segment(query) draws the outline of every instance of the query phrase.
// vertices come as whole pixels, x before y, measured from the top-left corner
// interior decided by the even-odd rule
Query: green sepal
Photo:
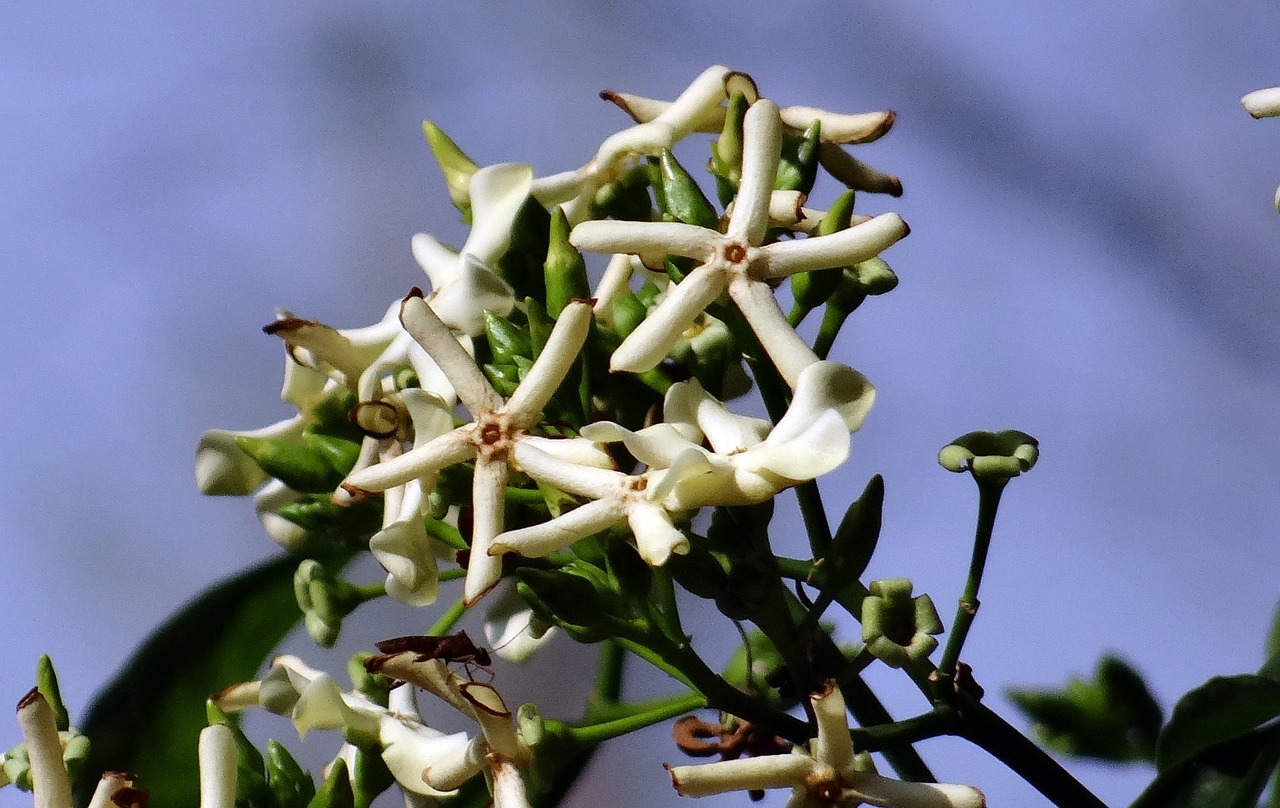
[[[589,209],[590,220],[609,219],[628,221],[651,221],[654,201],[649,196],[650,178],[647,166],[641,165],[628,170],[618,181],[606,184],[596,192]]]
[[[530,195],[521,207],[514,222],[508,251],[495,262],[494,271],[513,288],[517,298],[533,297],[540,300],[545,299],[545,290],[543,266],[548,250],[549,240],[550,214]]]
[[[532,357],[532,346],[528,331],[517,326],[507,318],[500,317],[487,310],[483,313],[485,334],[489,346],[492,363],[499,365],[510,365],[514,356]]]
[[[354,808],[368,808],[379,795],[388,790],[395,781],[376,747],[357,746],[354,758],[352,787]]]
[[[36,687],[45,700],[53,714],[56,731],[65,732],[71,730],[69,714],[62,699],[56,674],[51,658],[46,654],[42,654],[38,660],[36,674]]]
[[[837,591],[859,580],[865,571],[875,551],[882,526],[882,513],[884,498],[884,483],[881,475],[874,475],[858,499],[851,503],[836,530],[833,539],[815,565],[813,574],[809,583],[821,590],[833,588]]]
[[[1214,677],[1183,696],[1174,707],[1168,723],[1160,734],[1155,756],[1158,771],[1168,771],[1208,748],[1243,735],[1280,715],[1280,681],[1255,674]]]
[[[776,190],[796,190],[806,195],[811,192],[817,176],[820,135],[820,123],[815,119],[801,138],[784,134],[780,158],[774,184]]]
[[[582,642],[595,642],[608,636],[605,626],[607,621],[596,586],[584,577],[560,570],[543,570],[527,567],[517,569],[519,593],[537,614],[545,620],[563,628],[573,637]]]
[[[711,144],[712,157],[708,168],[715,178],[718,197],[722,206],[726,206],[734,199],[741,176],[741,164],[743,153],[743,124],[749,104],[745,94],[736,90],[729,99],[726,111],[725,122],[718,139]]]
[[[1163,718],[1161,709],[1140,675],[1121,659],[1108,655],[1100,660],[1091,682],[1074,677],[1063,690],[1031,689],[1010,689],[1006,695],[1033,721],[1036,734],[1046,747],[1063,754],[1119,762],[1155,759],[1156,740]]]
[[[678,161],[669,149],[663,149],[657,161],[657,173],[660,181],[663,218],[668,221],[675,221],[715,230],[719,221],[719,216],[695,180]]]
[[[699,545],[703,543],[695,540],[689,554],[671,556],[665,567],[677,583],[692,594],[705,599],[716,599],[728,588],[729,580],[725,565],[719,557]]]
[[[367,536],[378,530],[381,514],[381,500],[374,498],[359,501],[347,506],[336,505],[330,501],[328,492],[308,496],[296,501],[284,504],[277,508],[275,513],[309,531],[342,535]]]
[[[968,433],[955,439],[941,449],[938,456],[939,464],[951,472],[969,471],[976,479],[1007,480],[1031,469],[1038,459],[1038,441],[1028,434],[1017,430],[994,432],[980,430]]]
[[[828,301],[836,291],[846,271],[841,266],[827,269],[798,273],[792,276],[790,281],[793,298],[797,307],[805,314]],[[818,227],[816,236],[830,235],[846,229],[850,226],[856,194],[852,191],[846,191],[839,196],[828,210]]]
[[[345,760],[339,758],[334,761],[324,782],[308,804],[306,808],[355,808],[355,801]]]
[[[354,466],[359,456],[361,448],[361,442],[319,433],[304,433],[302,437],[303,445],[310,450],[324,457],[333,471],[345,477]]]
[[[525,303],[531,347],[531,351],[528,356],[535,361],[545,346],[554,326],[554,320],[548,315],[547,310],[541,299],[526,298]]]
[[[614,323],[614,329],[619,336],[625,339],[647,317],[648,309],[635,292],[629,292],[614,301],[612,314]]]
[[[424,120],[422,125],[425,138],[443,174],[449,195],[454,205],[463,215],[464,221],[471,223],[470,185],[471,178],[478,170],[478,165],[458,147],[456,143],[437,126],[433,122]]]
[[[270,739],[267,745],[265,758],[266,762],[267,782],[278,808],[305,808],[315,795],[316,789],[311,774],[301,767],[284,746],[275,739]]]
[[[546,311],[550,318],[556,319],[568,304],[574,300],[586,300],[592,297],[584,257],[569,241],[571,227],[562,208],[557,207],[551,216],[549,232],[549,245],[544,266],[544,278],[546,289]]]
[[[320,493],[334,490],[344,476],[335,471],[326,454],[317,449],[283,440],[242,436],[235,436],[236,443],[265,473],[279,480],[292,489],[305,493]]]
[[[501,365],[491,364],[484,364],[482,369],[487,379],[493,387],[495,391],[505,398],[510,398],[520,383],[522,375],[515,364],[505,364]]]

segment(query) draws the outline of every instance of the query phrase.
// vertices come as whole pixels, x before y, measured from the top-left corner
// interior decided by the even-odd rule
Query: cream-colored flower
[[[887,808],[985,808],[985,799],[979,790],[970,786],[897,781],[859,768],[846,721],[844,699],[832,681],[826,690],[810,696],[817,727],[817,737],[810,742],[808,755],[798,751],[790,755],[769,755],[699,765],[668,767],[674,787],[682,796],[699,797],[739,790],[757,790],[789,787],[793,791],[786,808],[854,808],[865,805]]]
[[[817,361],[816,355],[792,329],[777,304],[770,282],[802,272],[853,264],[878,254],[909,233],[906,224],[897,214],[885,214],[831,235],[762,244],[770,222],[769,209],[781,145],[781,126],[776,105],[765,99],[750,106],[744,122],[744,153],[740,188],[725,233],[679,222],[587,221],[575,227],[569,239],[576,247],[594,252],[635,254],[650,264],[671,253],[701,261],[618,347],[611,360],[612,370],[639,372],[655,367],[708,305],[727,292],[736,303],[784,379],[793,389],[801,370]]]
[[[474,421],[416,446],[402,455],[352,473],[341,486],[354,497],[387,490],[414,480],[431,481],[444,467],[475,460],[472,500],[474,515],[470,559],[463,597],[469,605],[478,601],[501,577],[501,557],[488,554],[491,540],[502,531],[508,468],[513,447],[532,441],[549,451],[566,453],[599,464],[608,463],[608,456],[583,439],[553,440],[529,436],[528,431],[540,420],[543,409],[577,358],[586,338],[591,320],[591,304],[574,301],[564,309],[539,357],[509,400],[504,401],[483,375],[469,354],[452,338],[450,330],[421,297],[409,297],[403,302],[402,319],[407,330],[433,357],[452,384]]]

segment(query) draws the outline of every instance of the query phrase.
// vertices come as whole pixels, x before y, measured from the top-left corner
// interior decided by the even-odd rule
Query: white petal
[[[328,375],[295,361],[286,351],[284,377],[280,396],[283,401],[292,405],[302,414],[308,415],[334,385]]]
[[[320,674],[302,691],[292,710],[291,719],[301,738],[305,738],[306,734],[312,729],[340,729],[347,725],[352,716],[352,711],[345,702],[338,686],[328,674]]]
[[[841,415],[849,431],[858,431],[875,400],[875,389],[863,374],[843,364],[827,360],[810,364],[798,374],[794,387],[795,395],[788,411],[771,434],[770,441],[787,441],[829,409],[836,409]]]
[[[694,130],[696,125],[725,100],[725,83],[732,71],[722,65],[714,65],[704,70],[670,105],[658,115],[657,119],[672,125],[676,131],[678,140]]]
[[[421,503],[421,488],[414,482],[405,486],[417,490],[417,494],[406,498],[412,507],[401,509],[398,520],[371,537],[368,549],[388,573],[386,585],[388,595],[411,606],[426,606],[436,601],[438,578],[437,560],[424,526],[421,513],[414,503]]]
[[[581,539],[619,524],[627,519],[627,508],[622,502],[612,499],[600,499],[580,506],[546,522],[502,533],[494,541],[490,548],[493,553],[514,552],[526,557],[541,557],[568,546]]]
[[[513,451],[514,459],[521,470],[538,481],[575,495],[599,499],[612,496],[627,479],[627,475],[611,470],[580,465],[555,457],[540,449],[541,443],[528,439],[522,439],[517,442]]]
[[[772,289],[766,283],[736,277],[729,287],[730,295],[749,324],[780,374],[790,387],[794,388],[803,369],[818,361],[818,357],[789,324],[778,305]]]
[[[509,661],[523,663],[554,634],[554,627],[547,630],[538,638],[531,633],[533,617],[532,609],[519,595],[513,583],[501,586],[489,600],[484,619],[483,628],[487,643],[494,654]]]
[[[669,290],[666,296],[624,340],[611,357],[611,370],[618,371],[643,372],[659,364],[698,316],[724,292],[730,281],[730,275],[725,265],[717,261],[713,264],[705,264],[692,271],[678,284]]]
[[[400,397],[409,413],[414,428],[414,447],[422,446],[435,438],[453,431],[452,409],[440,396],[421,388],[408,388],[400,392]]]
[[[444,797],[452,795],[455,791],[442,791],[428,786],[423,779],[423,772],[434,762],[451,754],[468,743],[465,733],[446,735],[416,722],[393,715],[386,715],[381,718],[379,726],[379,740],[383,747],[382,758],[398,783],[406,789],[415,793],[433,797]]]
[[[841,415],[835,409],[828,409],[804,428],[784,441],[769,440],[729,460],[750,471],[766,471],[793,483],[811,480],[835,469],[845,461],[849,454],[850,434]]]
[[[768,209],[776,175],[782,141],[780,120],[777,105],[766,99],[761,99],[749,107],[744,118],[744,145],[742,175],[733,213],[725,235],[757,246],[762,243],[769,221]]]
[[[503,758],[491,764],[494,784],[493,792],[494,800],[494,808],[529,808],[530,804],[528,800],[525,787],[518,768],[511,760]]]
[[[571,244],[581,250],[605,254],[637,254],[647,265],[658,265],[666,255],[676,255],[706,261],[715,253],[722,238],[714,231],[693,225],[677,222],[638,222],[606,220],[586,221],[574,227],[569,238]]]
[[[302,495],[277,480],[273,480],[254,495],[254,502],[257,515],[266,533],[286,550],[296,550],[304,543],[308,535],[306,530],[299,525],[279,515],[277,512],[283,505],[300,500]]]
[[[435,758],[422,773],[422,780],[432,788],[443,790],[455,790],[476,774],[483,770],[486,764],[487,745],[483,736],[477,736],[465,744],[455,744],[443,754]]]
[[[583,427],[582,436],[598,443],[622,442],[635,458],[650,468],[668,468],[681,452],[691,448],[699,448],[677,425],[662,423],[634,432],[612,422],[596,422]]]
[[[1241,103],[1253,118],[1273,117],[1280,114],[1280,87],[1272,87],[1251,92],[1242,97]]]
[[[502,575],[502,560],[500,555],[490,555],[490,549],[494,538],[502,532],[504,524],[505,490],[508,474],[506,461],[498,457],[482,457],[477,460],[473,480],[473,525],[467,574],[464,586],[464,601],[469,606],[474,604],[498,583]]]
[[[829,766],[844,775],[852,772],[854,764],[854,751],[847,722],[845,701],[839,689],[829,679],[826,692],[811,694],[811,701],[818,732],[811,744],[811,749],[814,759],[820,764]]]
[[[771,425],[768,421],[735,414],[707,392],[697,380],[674,384],[668,391],[664,403],[664,419],[669,423],[690,423],[696,426],[706,437],[715,451],[720,454],[728,454],[743,450],[764,440],[769,433]]]
[[[608,325],[613,325],[613,305],[627,294],[631,277],[637,269],[638,260],[635,256],[619,253],[612,256],[594,292],[594,311],[598,319]]]
[[[432,309],[446,325],[469,336],[476,336],[484,332],[484,312],[489,311],[500,317],[506,317],[514,307],[515,301],[514,292],[508,284],[475,256],[465,254],[460,257],[460,266],[456,279],[430,294],[429,302]]]
[[[415,260],[427,276],[433,289],[440,289],[456,278],[459,268],[459,254],[429,234],[419,233],[411,238],[411,251]]]
[[[794,754],[777,754],[698,765],[671,767],[669,771],[677,792],[683,796],[699,797],[739,790],[749,790],[804,786],[806,777],[814,768],[814,761],[806,756]]]
[[[471,459],[475,456],[475,446],[470,440],[468,427],[464,426],[412,449],[404,454],[353,473],[342,484],[343,488],[352,493],[374,493],[398,486],[415,479],[432,478],[443,468]]]
[[[832,234],[777,242],[760,248],[761,259],[752,264],[752,274],[757,277],[778,279],[802,272],[854,264],[876,256],[908,234],[910,229],[897,213],[886,213],[844,230]]]
[[[527,442],[533,447],[541,451],[567,463],[609,470],[616,470],[616,466],[609,454],[599,447],[597,443],[585,437],[573,438],[549,438],[538,436],[524,436],[520,441]]]
[[[503,402],[476,365],[473,359],[423,298],[412,296],[402,301],[401,318],[404,327],[432,358],[441,369],[473,416],[498,409]]]
[[[200,776],[200,808],[231,808],[235,805],[237,752],[231,730],[223,724],[216,724],[204,728],[199,735],[198,753]]]
[[[605,139],[599,148],[591,164],[593,170],[599,172],[599,180],[605,182],[612,181],[617,173],[619,163],[637,155],[651,156],[656,155],[664,148],[671,148],[677,138],[677,132],[671,124],[656,120],[651,122],[630,127]]]
[[[248,431],[209,430],[202,435],[197,448],[195,475],[199,490],[204,494],[243,496],[251,493],[270,478],[236,443],[236,437],[262,438],[298,442],[306,425],[304,417],[296,416],[256,430]]]
[[[513,222],[529,193],[533,175],[532,167],[522,164],[499,164],[479,169],[470,180],[470,193],[472,216],[472,230],[462,250],[463,254],[476,256],[483,264],[491,265],[508,250]]]
[[[694,446],[682,450],[671,462],[668,468],[651,472],[647,475],[651,481],[645,495],[649,502],[662,502],[678,483],[711,472],[713,468],[712,457],[702,447]]]
[[[690,548],[689,540],[683,533],[675,528],[667,511],[661,507],[648,502],[632,502],[627,509],[627,519],[635,538],[638,552],[645,561],[652,566],[663,566],[672,554],[687,554]]]
[[[876,804],[914,808],[985,808],[986,802],[982,792],[970,786],[929,783],[903,782],[869,772],[858,775],[854,790],[866,800]]]
[[[520,428],[529,428],[540,420],[543,409],[580,355],[592,322],[592,308],[588,302],[574,301],[563,309],[542,351],[505,406],[503,411],[514,416]]]
[[[881,111],[851,114],[837,113],[812,107],[792,106],[781,109],[780,113],[783,123],[789,128],[803,132],[816,120],[820,122],[820,139],[825,142],[843,144],[872,142],[887,133],[895,121],[897,115],[890,111]]]

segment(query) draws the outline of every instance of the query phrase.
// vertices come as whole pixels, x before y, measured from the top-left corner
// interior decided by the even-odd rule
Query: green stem
[[[824,314],[813,346],[815,354],[822,360],[827,358],[842,327],[850,313],[828,303],[824,309]]]
[[[818,559],[824,555],[832,540],[832,534],[823,503],[820,490],[814,479],[795,485],[795,492],[813,556]]]
[[[954,678],[961,651],[979,606],[978,593],[987,558],[1001,496],[1007,479],[989,480],[978,479],[979,497],[979,510],[971,561],[965,588],[960,600],[952,630],[939,665],[939,671],[945,688],[946,682]]]
[[[467,608],[463,600],[459,599],[432,625],[427,634],[432,636],[436,636],[448,634],[455,626],[465,613]]]
[[[614,641],[606,641],[601,643],[597,658],[595,680],[589,699],[586,712],[586,717],[594,717],[598,711],[610,709],[616,705],[621,694],[624,671],[625,650]]]
[[[1106,808],[1105,804],[1095,796],[1044,751],[980,702],[966,694],[953,692],[951,701],[959,710],[961,718],[957,734],[983,749],[1007,766],[1060,808]]]
[[[594,746],[616,737],[665,721],[706,706],[706,698],[699,694],[692,693],[680,696],[666,704],[647,711],[616,719],[579,727],[568,727],[567,732],[570,738],[579,743]]]
[[[351,594],[353,598],[352,607],[380,598],[386,595],[386,588],[385,583],[379,583],[370,584],[352,584]]]
[[[653,569],[653,587],[656,603],[651,605],[657,607],[650,609],[655,620],[670,639],[678,643],[687,642],[687,637],[682,626],[673,580],[669,572],[660,567]]]
[[[865,728],[897,724],[877,696],[857,673],[845,678],[839,685],[854,718]],[[899,741],[880,750],[895,772],[903,779],[918,782],[936,782],[936,778],[922,758],[909,741]]]
[[[958,728],[959,716],[957,709],[948,705],[939,705],[928,712],[887,725],[854,728],[849,731],[857,750],[870,752],[881,751],[890,747],[913,744],[930,738],[955,734]]]

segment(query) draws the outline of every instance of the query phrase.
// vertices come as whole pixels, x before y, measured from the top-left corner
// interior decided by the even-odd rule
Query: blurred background
[[[970,429],[1023,429],[1041,440],[1042,462],[1007,491],[967,657],[995,707],[1011,717],[1004,686],[1061,684],[1115,648],[1147,675],[1165,707],[1209,675],[1256,670],[1277,593],[1280,508],[1280,222],[1271,200],[1280,176],[1280,122],[1253,122],[1237,103],[1243,92],[1280,83],[1280,9],[1271,3],[1136,2],[1017,8],[983,3],[543,0],[539,2],[122,3],[87,14],[82,3],[52,0],[0,9],[0,340],[0,374],[11,412],[0,432],[0,622],[0,693],[15,701],[30,685],[38,654],[52,653],[74,715],[154,625],[211,581],[276,553],[245,500],[202,498],[192,480],[194,445],[205,428],[254,428],[280,419],[281,345],[260,331],[277,305],[342,328],[372,323],[421,276],[408,253],[409,235],[422,229],[459,243],[465,235],[420,132],[422,118],[435,120],[479,162],[530,161],[540,175],[576,167],[628,119],[595,95],[605,87],[669,99],[713,62],[751,73],[769,98],[845,111],[896,109],[897,128],[857,155],[903,178],[903,198],[860,196],[859,212],[901,211],[914,232],[886,254],[902,285],[861,309],[837,346],[838,357],[868,374],[881,395],[846,468],[823,483],[834,519],[874,472],[887,477],[886,523],[872,577],[911,576],[949,622],[965,576],[976,498],[973,482],[937,467],[936,449]],[[605,749],[569,804],[677,805],[659,764],[682,762],[663,728]],[[1044,800],[975,748],[943,738],[921,748],[941,779],[980,785],[993,807],[1044,805]],[[289,647],[332,667],[367,640],[424,629],[438,613],[371,604],[353,618],[339,652],[316,653],[304,636]],[[498,672],[518,698],[538,698],[547,715],[573,717],[564,670],[588,659]],[[1109,805],[1127,804],[1151,772],[1067,763]],[[738,638],[729,624],[692,604],[687,622],[707,656],[721,660]],[[884,675],[891,711],[905,717],[925,706]],[[318,733],[305,742],[313,766],[334,752],[338,739]],[[644,671],[633,693],[670,693],[674,684]],[[30,796],[4,789],[0,806],[29,805]],[[17,726],[0,724],[0,748],[17,742]],[[288,740],[293,730],[280,718],[263,730]],[[741,805],[739,794],[703,804]]]

